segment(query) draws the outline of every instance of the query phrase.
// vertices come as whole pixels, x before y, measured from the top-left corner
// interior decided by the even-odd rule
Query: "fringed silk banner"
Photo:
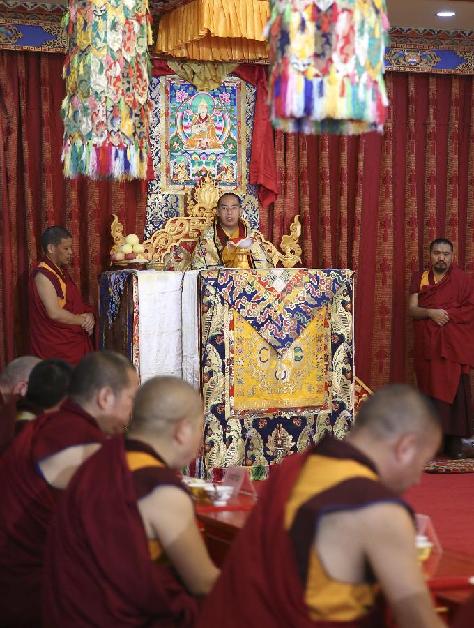
[[[270,61],[272,65],[270,80],[270,99],[274,126],[287,132],[353,134],[376,130],[382,132],[388,101],[383,79],[384,55],[388,25],[384,0],[272,0],[270,21],[267,28],[270,45]]]
[[[149,113],[148,90],[150,69],[149,64],[148,45],[151,41],[150,17],[147,0],[70,0],[68,13],[65,18],[69,44],[64,66],[64,76],[66,80],[66,96],[62,105],[62,114],[64,122],[64,133],[62,158],[65,176],[73,178],[80,174],[94,178],[111,177],[117,179],[147,178]]]

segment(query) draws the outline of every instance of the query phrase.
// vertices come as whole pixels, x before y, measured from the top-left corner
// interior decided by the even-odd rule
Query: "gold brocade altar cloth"
[[[203,456],[198,461],[195,473],[201,476],[212,476],[215,469],[236,465],[259,467],[279,462],[287,455],[303,450],[329,432],[342,439],[352,425],[354,404],[353,325],[352,308],[353,272],[349,270],[276,269],[264,270],[219,269],[200,272],[199,284],[201,382],[205,403],[206,418]]]

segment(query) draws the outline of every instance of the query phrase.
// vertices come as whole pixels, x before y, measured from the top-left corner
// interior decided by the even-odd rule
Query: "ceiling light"
[[[437,12],[437,14],[438,17],[451,17],[455,16],[455,12],[453,11],[441,11]]]

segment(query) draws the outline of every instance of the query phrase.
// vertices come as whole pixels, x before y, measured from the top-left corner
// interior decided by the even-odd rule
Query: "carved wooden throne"
[[[143,242],[145,250],[143,257],[147,262],[148,267],[160,270],[185,270],[189,269],[194,248],[196,243],[204,229],[210,226],[216,215],[217,201],[224,191],[218,188],[212,178],[207,175],[194,189],[185,210],[185,215],[168,219],[164,227],[154,232],[151,237]],[[301,229],[300,218],[296,215],[290,227],[290,234],[283,236],[280,246],[281,252],[258,231],[253,232],[256,238],[264,249],[267,256],[274,266],[281,265],[286,268],[294,267],[301,259],[302,250],[299,244]],[[114,213],[111,229],[114,244],[111,250],[111,255],[118,252],[124,241],[123,227]]]

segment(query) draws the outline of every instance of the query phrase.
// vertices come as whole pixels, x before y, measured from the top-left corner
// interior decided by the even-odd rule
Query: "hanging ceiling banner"
[[[147,178],[149,113],[148,91],[150,68],[148,46],[151,41],[150,17],[147,0],[70,0],[68,12],[65,17],[65,25],[68,36],[68,49],[64,65],[64,77],[66,81],[66,94],[62,106],[62,115],[64,123],[63,151],[62,155],[64,175],[71,178],[81,174],[94,178],[141,179]]]
[[[267,30],[270,47],[270,100],[274,127],[288,132],[354,134],[370,131],[382,131],[387,112],[388,100],[383,79],[385,46],[387,41],[388,22],[384,0],[271,0],[271,15]]]

